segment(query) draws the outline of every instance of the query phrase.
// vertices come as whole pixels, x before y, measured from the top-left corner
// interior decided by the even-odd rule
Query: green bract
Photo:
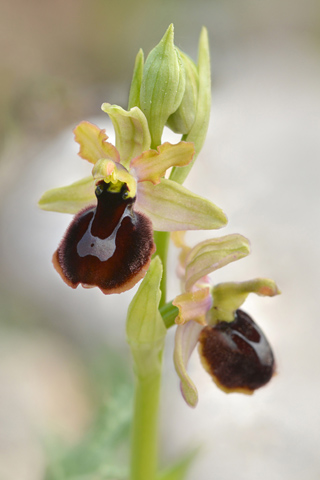
[[[161,262],[158,256],[152,260],[148,271],[137,292],[131,302],[128,310],[127,319],[127,340],[130,346],[133,357],[135,361],[135,371],[138,376],[146,377],[161,368],[161,354],[164,346],[164,342],[166,334],[166,328],[158,309],[161,293],[159,286],[163,271]]]
[[[170,178],[180,183],[183,183],[187,176],[192,166],[204,143],[208,129],[211,105],[211,78],[210,57],[208,35],[207,30],[203,28],[200,35],[197,67],[198,79],[198,87],[197,102],[194,122],[188,133],[183,136],[183,140],[194,142],[195,150],[195,156],[192,163],[186,167],[179,169],[173,169]],[[189,66],[188,70],[191,76],[192,62],[189,60],[188,64]],[[187,101],[189,102],[193,102],[192,98]],[[189,59],[185,55],[183,59]]]

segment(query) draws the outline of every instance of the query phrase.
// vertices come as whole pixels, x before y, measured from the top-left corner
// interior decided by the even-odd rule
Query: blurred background
[[[141,46],[146,54],[156,45],[171,22],[175,25],[175,44],[195,59],[201,25],[208,27],[212,60],[212,115],[206,145],[185,185],[208,197],[227,213],[230,224],[220,234],[239,232],[251,239],[253,253],[249,257],[216,273],[214,281],[244,280],[259,276],[275,278],[283,294],[275,299],[249,297],[244,308],[262,327],[275,349],[278,373],[269,386],[249,397],[221,393],[201,367],[196,351],[189,370],[199,389],[200,403],[194,411],[183,404],[172,362],[173,332],[169,333],[165,359],[161,423],[162,448],[161,458],[164,465],[200,445],[201,450],[189,473],[188,480],[203,478],[225,480],[237,476],[238,480],[315,480],[320,478],[320,434],[319,259],[320,51],[320,3],[316,0],[279,1],[229,0],[135,0],[72,0],[51,2],[14,0],[1,3],[0,28],[0,324],[0,480],[99,480],[120,478],[123,472],[99,467],[102,459],[124,455],[131,404],[132,381],[124,332],[126,310],[134,291],[108,298],[96,290],[68,289],[51,266],[51,257],[72,217],[38,210],[36,202],[45,190],[77,180],[90,171],[78,156],[71,129],[83,118],[95,122],[113,136],[107,117],[99,111],[103,101],[126,106],[135,55]],[[169,297],[179,292],[175,274],[177,252],[172,248],[170,255]],[[203,232],[187,234],[190,244],[218,233]]]

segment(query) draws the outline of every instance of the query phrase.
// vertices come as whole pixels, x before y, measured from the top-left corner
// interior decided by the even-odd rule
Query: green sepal
[[[130,161],[134,158],[150,148],[151,139],[148,127],[148,123],[146,118],[142,111],[138,107],[134,107],[127,111],[119,106],[105,103],[100,108],[109,115],[114,127],[116,138],[116,147],[120,154],[120,159],[121,163],[125,168],[129,169]]]
[[[140,92],[143,73],[144,63],[144,54],[142,49],[140,49],[136,57],[135,62],[133,76],[130,89],[129,95],[128,106],[128,110],[136,106],[140,108]]]
[[[174,45],[174,31],[172,23],[159,43],[149,54],[146,60],[144,68],[140,94],[140,106],[147,118],[152,140],[152,149],[161,144],[161,138],[164,127],[168,119],[178,108],[181,102],[185,89],[185,73],[183,63],[177,50]]]
[[[244,302],[249,294],[250,293],[254,293],[261,296],[267,296],[271,297],[281,293],[274,281],[266,278],[257,278],[252,280],[241,282],[232,282],[222,283],[215,286],[212,291],[213,299],[213,307],[207,315],[208,324],[214,324],[220,321],[225,321],[230,322],[234,320],[234,313]]]
[[[136,205],[136,209],[147,215],[152,221],[154,230],[163,231],[203,230],[216,229],[221,228],[227,224],[227,218],[221,209],[208,200],[193,193],[181,185],[165,178],[161,178],[160,183],[156,185],[151,184],[151,182],[141,182],[139,186]]]
[[[193,60],[184,53],[178,50],[184,65],[186,78],[185,92],[179,107],[169,118],[166,125],[174,132],[180,134],[188,134],[190,131],[194,123],[196,115],[198,96],[199,81],[197,68]]]
[[[126,330],[127,338],[134,360],[134,366],[136,375],[143,378],[153,375],[161,369],[161,359],[166,332],[166,328],[160,313],[158,309],[161,296],[160,285],[163,269],[160,259],[157,255],[151,262],[149,269],[138,290],[131,302],[128,309]]]
[[[211,105],[211,77],[210,56],[208,34],[206,29],[204,26],[201,32],[199,41],[198,62],[197,66],[199,79],[199,84],[196,116],[192,127],[188,134],[185,135],[181,138],[186,141],[190,141],[194,143],[196,153],[191,163],[185,167],[179,168],[173,168],[170,179],[182,184],[187,177],[197,157],[201,150],[205,140],[209,124]]]
[[[96,204],[95,187],[95,183],[93,177],[89,176],[67,186],[50,189],[43,194],[38,203],[39,207],[44,210],[65,213],[75,214],[87,206]]]

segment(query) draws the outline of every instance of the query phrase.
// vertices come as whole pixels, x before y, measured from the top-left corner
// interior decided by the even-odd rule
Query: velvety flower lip
[[[83,210],[74,218],[57,250],[53,256],[53,263],[56,269],[66,283],[74,289],[80,284],[86,288],[98,286],[104,294],[120,293],[133,287],[145,274],[148,268],[155,249],[151,222],[147,217],[133,210],[134,199],[126,197],[127,190],[124,185],[119,193],[110,191],[110,184],[101,181],[96,188],[98,202],[96,207],[89,207]]]
[[[273,352],[267,339],[262,331],[249,315],[239,309],[235,313],[235,318],[233,322],[220,322],[213,326],[206,326],[201,332],[199,338],[199,352],[202,364],[206,370],[220,389],[227,393],[235,392],[249,394],[253,394],[255,390],[263,386],[269,382],[275,371],[275,364]]]
[[[235,234],[205,241],[191,248],[184,243],[183,236],[179,234],[172,234],[176,245],[181,248],[179,271],[183,293],[177,296],[172,303],[179,308],[179,314],[176,319],[177,326],[175,338],[174,363],[179,378],[182,395],[190,406],[195,407],[198,401],[197,389],[187,372],[187,365],[193,351],[198,343],[200,357],[203,365],[218,387],[228,393],[233,392],[250,394],[268,382],[274,373],[274,357],[270,346],[265,336],[249,315],[238,309],[251,291],[262,296],[273,296],[280,293],[275,283],[268,279],[256,279],[245,282],[219,284],[213,287],[208,274],[229,263],[244,257],[249,253],[249,243],[243,236]]]

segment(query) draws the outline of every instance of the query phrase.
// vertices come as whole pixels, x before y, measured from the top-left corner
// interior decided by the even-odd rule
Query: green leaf
[[[128,463],[133,397],[133,388],[131,376],[128,366],[123,360],[121,352],[111,352],[109,347],[108,352],[104,351],[98,352],[98,358],[94,358],[94,365],[90,365],[90,397],[94,398],[96,403],[93,422],[84,434],[82,439],[75,445],[64,445],[60,439],[47,441],[47,451],[49,460],[44,480],[126,480],[128,476]]]
[[[111,105],[105,102],[101,107],[103,111],[107,113],[112,121],[115,130],[116,140],[116,147],[120,154],[121,164],[128,169],[131,159],[139,155],[144,151],[149,149],[151,140],[146,117],[141,110],[137,107],[132,108],[128,111],[116,105]]]

